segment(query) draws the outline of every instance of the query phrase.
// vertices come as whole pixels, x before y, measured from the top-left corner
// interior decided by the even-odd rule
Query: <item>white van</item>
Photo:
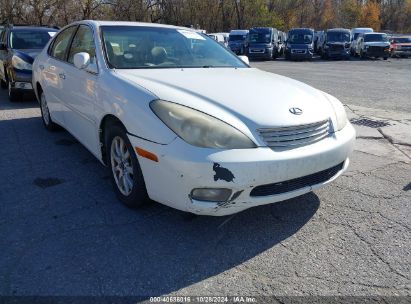
[[[206,35],[210,36],[209,37],[215,40],[221,44],[225,46],[225,40],[223,35],[218,33],[210,33]]]
[[[351,44],[350,51],[351,55],[355,56],[355,51],[357,48],[358,39],[360,35],[361,34],[373,32],[375,31],[371,28],[354,28],[352,29],[351,30]]]

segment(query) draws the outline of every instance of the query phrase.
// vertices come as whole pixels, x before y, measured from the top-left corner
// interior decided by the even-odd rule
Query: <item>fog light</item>
[[[220,188],[196,188],[198,189],[193,189],[191,193],[191,198],[195,200],[201,201],[218,202],[223,202],[228,200],[232,193],[232,190],[228,189]]]

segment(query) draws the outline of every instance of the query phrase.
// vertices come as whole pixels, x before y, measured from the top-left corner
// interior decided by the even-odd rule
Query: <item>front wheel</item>
[[[22,94],[14,88],[13,89],[12,85],[10,81],[7,81],[8,93],[9,100],[12,102],[15,102],[21,100]]]
[[[0,85],[1,89],[7,89],[8,86],[7,85],[6,81],[2,80],[0,80]]]
[[[123,127],[117,124],[107,126],[106,149],[111,170],[112,183],[117,197],[123,204],[130,208],[134,208],[140,206],[149,200],[142,172],[136,155]]]

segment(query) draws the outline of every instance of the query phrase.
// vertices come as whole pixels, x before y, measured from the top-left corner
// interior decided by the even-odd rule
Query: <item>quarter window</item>
[[[72,36],[76,28],[77,27],[73,26],[64,30],[56,36],[55,40],[54,40],[52,48],[49,55],[57,59],[62,60],[64,61],[69,43]]]

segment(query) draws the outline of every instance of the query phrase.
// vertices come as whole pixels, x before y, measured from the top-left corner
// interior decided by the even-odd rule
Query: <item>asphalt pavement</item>
[[[372,59],[362,60],[355,58],[348,60],[338,60],[334,61],[317,59],[314,60],[301,62],[292,62],[279,59],[274,62],[252,62],[252,66],[271,72],[290,77],[299,80],[336,96],[345,103],[369,108],[390,110],[400,112],[411,112],[410,88],[411,74],[411,59],[402,59],[390,58],[386,61],[379,59]]]
[[[14,103],[8,102],[5,91],[0,93],[0,296],[42,295],[74,296],[237,295],[293,296],[300,295],[333,296],[411,296],[411,159],[408,150],[411,146],[405,131],[411,122],[410,90],[411,60],[347,62],[287,62],[280,61],[252,63],[263,69],[294,77],[337,96],[346,104],[349,116],[355,124],[359,137],[349,170],[335,182],[318,191],[291,200],[247,210],[233,216],[221,218],[194,216],[154,203],[137,210],[126,209],[115,198],[109,178],[109,172],[82,146],[64,130],[49,134],[43,127],[37,103],[29,99]]]

